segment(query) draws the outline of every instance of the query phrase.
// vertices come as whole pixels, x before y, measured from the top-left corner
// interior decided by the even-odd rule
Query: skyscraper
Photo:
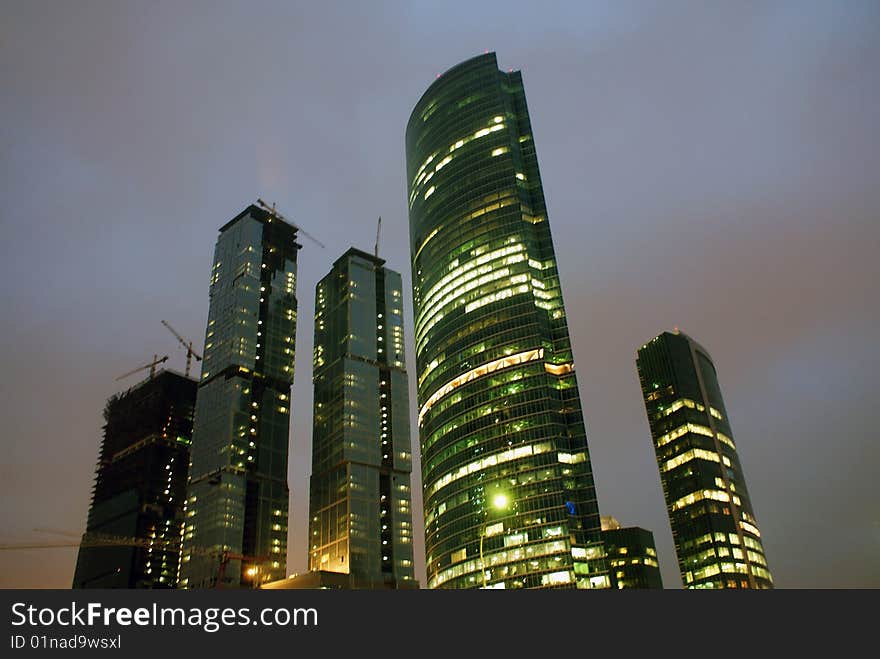
[[[609,578],[613,589],[663,589],[662,580],[653,534],[648,530],[638,527],[623,527],[612,517],[602,516],[602,536],[608,559]]]
[[[309,560],[310,570],[347,573],[359,584],[378,587],[417,586],[414,579],[410,477],[411,460],[408,382],[405,363],[401,276],[384,266],[384,260],[352,248],[335,262],[331,271],[317,284],[315,308],[313,466],[310,489]]]
[[[73,583],[73,588],[172,588],[176,586],[181,534],[183,530],[187,472],[197,385],[195,381],[171,371],[164,370],[124,392],[108,399],[104,412],[104,437],[101,445],[91,506],[89,511],[86,532],[79,552]],[[112,536],[141,542],[129,545],[93,545],[99,536]]]
[[[663,333],[638,349],[637,366],[683,583],[686,588],[772,588],[772,580],[764,554],[760,535],[734,442],[729,419],[721,394],[714,365],[709,353],[689,336],[677,331]]]
[[[499,72],[494,52],[465,61],[437,78],[416,104],[407,126],[406,142],[421,449],[425,514],[428,588],[607,588],[598,509],[563,300],[521,74]]]
[[[285,576],[289,500],[287,478],[290,402],[290,390],[293,380],[297,303],[296,298],[297,230],[276,215],[251,205],[220,229],[210,281],[210,302],[203,363],[195,415],[181,585],[192,589],[217,585],[248,587]],[[216,548],[214,556],[205,551]]]

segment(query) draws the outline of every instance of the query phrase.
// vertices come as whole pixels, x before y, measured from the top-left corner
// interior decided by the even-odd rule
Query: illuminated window
[[[419,412],[419,425],[421,425],[425,415],[436,402],[459,387],[487,374],[511,366],[542,359],[544,352],[543,348],[527,351],[497,359],[477,367],[457,377],[440,388],[428,399]]]
[[[675,501],[672,506],[673,511],[686,507],[703,500],[712,500],[724,502],[729,502],[730,498],[728,494],[722,491],[705,489],[690,494]]]

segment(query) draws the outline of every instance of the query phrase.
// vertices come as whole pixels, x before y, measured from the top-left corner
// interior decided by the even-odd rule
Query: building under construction
[[[161,370],[150,378],[108,400],[104,412],[105,423],[86,531],[79,553],[72,588],[176,588],[181,538],[183,530],[186,486],[197,384],[194,380],[169,370]],[[102,537],[125,538],[130,542],[116,544],[96,541]]]

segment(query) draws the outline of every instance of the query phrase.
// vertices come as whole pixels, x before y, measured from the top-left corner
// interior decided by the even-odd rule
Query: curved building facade
[[[406,144],[418,383],[419,422],[425,511],[428,588],[599,588],[608,586],[594,484],[563,301],[521,74],[499,72],[494,52],[464,62],[438,77],[415,106],[407,127]]]
[[[677,332],[660,334],[638,350],[637,366],[683,583],[686,588],[772,588],[772,582],[754,513],[712,359],[705,349],[685,334]]]

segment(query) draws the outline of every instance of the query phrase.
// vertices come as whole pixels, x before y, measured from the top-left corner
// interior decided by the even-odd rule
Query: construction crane
[[[251,556],[219,549],[215,547],[204,547],[189,545],[183,547],[173,541],[96,533],[86,533],[78,540],[60,540],[56,542],[29,542],[0,544],[0,551],[65,548],[100,547],[133,547],[181,553],[186,552],[193,556],[207,556],[219,559],[215,588],[222,588],[228,563],[234,560],[251,563],[252,567],[244,570],[244,575],[250,577],[254,587],[259,588],[260,566],[269,561],[269,556]],[[73,533],[51,529],[34,529],[34,531],[70,537],[80,537]]]
[[[286,222],[292,226],[298,231],[322,248],[325,248],[325,245],[309,234],[303,229],[280,214],[276,209],[274,202],[270,207],[265,201],[258,197],[257,204],[263,209],[270,213],[272,217]]]
[[[378,257],[379,239],[380,235],[381,223],[381,216],[379,216],[377,226],[376,239],[374,251],[374,255],[377,259]]]
[[[192,359],[194,356],[197,361],[202,361],[202,356],[200,355],[194,350],[192,341],[188,341],[182,337],[167,321],[163,320],[161,322],[177,339],[180,343],[187,351],[186,359],[185,376],[189,377]]]
[[[132,370],[114,379],[117,381],[124,379],[132,375],[148,368],[150,369],[150,378],[152,379],[155,375],[156,365],[163,363],[169,359],[167,355],[160,358],[155,354],[152,362]]]

